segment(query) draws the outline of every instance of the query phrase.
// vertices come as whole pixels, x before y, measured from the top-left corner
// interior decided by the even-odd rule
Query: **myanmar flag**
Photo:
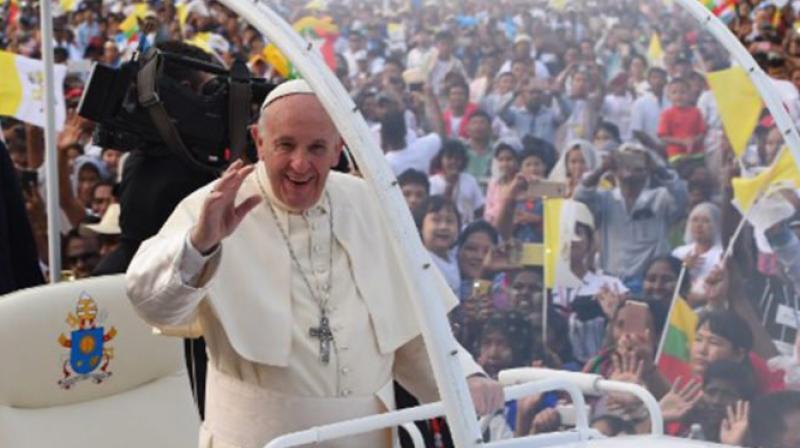
[[[149,7],[147,3],[138,3],[133,6],[133,10],[119,26],[120,31],[123,33],[128,43],[130,43],[138,39],[139,28],[138,21],[144,18],[145,14],[149,11]]]
[[[736,0],[701,0],[709,10],[710,10],[726,24],[731,22],[735,17],[735,10]]]
[[[689,364],[691,347],[694,340],[698,317],[694,311],[683,298],[677,297],[673,304],[669,314],[669,322],[665,329],[666,333],[661,343],[662,344],[657,361],[657,365],[660,372],[671,384],[678,376],[686,379],[690,377],[690,369]]]
[[[293,29],[307,41],[312,43],[323,58],[328,67],[334,72],[337,66],[335,56],[334,45],[339,36],[339,30],[330,17],[319,18],[312,16],[306,16],[293,23]],[[299,74],[291,63],[274,44],[268,44],[260,56],[282,77],[288,79],[298,78]]]
[[[0,115],[14,117],[22,121],[41,127],[45,127],[44,94],[45,90],[44,79],[44,65],[42,61],[24,57],[10,52],[0,51],[0,105]],[[54,85],[57,86],[56,93],[55,121],[57,130],[62,129],[66,116],[65,104],[62,85],[66,72],[66,65],[54,65]]]

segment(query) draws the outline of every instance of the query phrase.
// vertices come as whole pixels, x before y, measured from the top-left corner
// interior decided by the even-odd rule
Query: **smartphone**
[[[622,328],[625,333],[638,334],[644,334],[647,329],[647,320],[649,312],[648,306],[642,302],[631,300],[627,300],[617,315],[617,319],[621,320]]]
[[[473,283],[472,296],[481,296],[489,294],[492,282],[487,280],[478,280]]]
[[[615,153],[615,161],[618,166],[629,168],[647,168],[647,157],[645,153],[641,152],[629,152],[621,152]]]
[[[544,266],[544,248],[543,244],[537,243],[526,243],[522,245],[521,264],[524,266]]]
[[[550,198],[557,198],[566,196],[567,187],[565,183],[561,182],[547,181],[540,181],[530,184],[527,193],[528,197],[537,198],[545,197]]]
[[[37,171],[33,170],[21,170],[20,177],[21,187],[23,191],[30,192],[34,191],[38,186],[38,175]]]

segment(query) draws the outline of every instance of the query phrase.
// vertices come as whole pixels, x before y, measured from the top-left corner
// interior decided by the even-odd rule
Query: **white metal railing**
[[[569,382],[579,388],[583,394],[596,396],[611,392],[616,392],[632,394],[641,400],[648,410],[651,423],[651,434],[656,435],[663,435],[663,419],[660,407],[658,403],[651,393],[644,388],[636,384],[607,380],[596,374],[573,372],[531,367],[511,369],[500,372],[499,381],[505,385],[516,384],[540,380],[544,378],[558,378]],[[582,413],[580,407],[576,405],[576,410],[580,419]]]
[[[278,437],[267,444],[264,448],[285,448],[322,442],[402,425],[412,422],[442,416],[445,409],[442,401],[415,407],[312,428]],[[598,436],[589,426],[585,401],[580,387],[565,378],[540,379],[536,381],[512,385],[505,388],[505,396],[507,400],[513,400],[553,390],[562,390],[568,393],[577,410],[575,430],[560,433],[537,435],[514,440],[515,445],[519,441],[537,439],[537,446],[550,446],[562,443],[584,441]],[[508,441],[491,443],[485,446],[508,446]],[[483,444],[482,440],[476,440],[474,444]]]

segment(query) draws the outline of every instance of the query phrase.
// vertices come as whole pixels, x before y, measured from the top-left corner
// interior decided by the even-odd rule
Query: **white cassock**
[[[209,355],[205,418],[200,435],[200,447],[259,448],[278,435],[328,423],[383,412],[394,407],[393,378],[423,401],[438,400],[438,392],[419,329],[413,315],[409,296],[416,293],[404,270],[395,243],[388,235],[364,180],[332,172],[327,181],[326,192],[317,204],[302,214],[289,214],[273,196],[262,162],[243,183],[236,202],[263,193],[270,199],[310,284],[316,290],[313,296],[293,260],[265,200],[252,211],[216,252],[204,258],[190,245],[188,234],[213,183],[199,190],[182,201],[157,235],[143,243],[127,271],[128,295],[140,315],[151,324],[170,332],[176,327],[202,327]],[[320,324],[320,308],[315,298],[318,291],[330,293],[329,317],[334,336],[329,364],[320,362],[320,342],[309,335],[309,329]],[[391,432],[385,431],[331,443],[324,446],[391,446]],[[483,371],[462,348],[458,347],[466,376]],[[437,285],[449,311],[457,301],[438,273]]]

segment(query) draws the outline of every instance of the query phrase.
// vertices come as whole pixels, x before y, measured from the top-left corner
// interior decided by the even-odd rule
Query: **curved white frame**
[[[782,102],[772,83],[771,79],[758,65],[748,51],[744,48],[736,37],[724,23],[698,1],[694,0],[674,0],[694,18],[705,30],[713,35],[719,43],[723,45],[730,54],[733,60],[743,67],[764,101],[783,136],[786,144],[794,157],[795,162],[800,166],[800,136],[797,129]]]

